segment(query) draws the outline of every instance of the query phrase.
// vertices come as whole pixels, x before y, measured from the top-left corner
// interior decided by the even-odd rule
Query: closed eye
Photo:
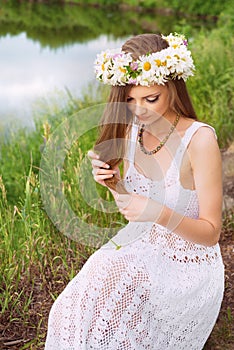
[[[146,100],[148,103],[152,103],[156,102],[159,98],[159,95],[158,95],[153,98],[146,98]]]
[[[145,97],[145,101],[149,103],[155,103],[159,98],[160,94],[156,96]],[[134,100],[134,98],[130,97],[127,98],[127,103],[133,102]]]

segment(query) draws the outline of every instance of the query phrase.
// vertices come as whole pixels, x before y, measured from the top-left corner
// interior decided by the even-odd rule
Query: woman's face
[[[170,114],[169,101],[169,96],[168,89],[167,85],[153,85],[155,86],[148,87],[140,86],[136,86],[132,87],[128,95],[127,99],[128,107],[134,115],[138,118],[141,123],[149,124],[153,122],[157,119],[162,116],[166,117],[169,112]]]

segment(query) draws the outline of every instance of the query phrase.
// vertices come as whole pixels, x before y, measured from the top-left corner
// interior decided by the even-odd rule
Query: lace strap
[[[217,137],[215,129],[211,126],[202,122],[194,121],[192,124],[186,131],[182,139],[181,145],[179,147],[176,153],[175,158],[177,166],[180,166],[184,154],[188,147],[189,143],[190,143],[193,136],[200,127],[208,127],[212,129],[217,140]]]
[[[187,129],[183,138],[183,142],[186,143],[186,147],[187,147],[196,131],[201,127],[208,127],[212,129],[215,135],[215,136],[217,140],[217,136],[214,128],[211,126],[205,123],[196,121]]]

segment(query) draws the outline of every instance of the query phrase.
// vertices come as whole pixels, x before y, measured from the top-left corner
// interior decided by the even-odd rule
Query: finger
[[[131,195],[129,194],[118,194],[117,200],[120,202],[126,203],[131,197]]]
[[[122,208],[119,209],[119,210],[122,215],[126,218],[132,217],[133,216],[133,212],[132,214],[129,210]]]
[[[99,155],[94,152],[93,150],[89,150],[87,153],[88,157],[92,159],[99,159]]]
[[[98,182],[104,180],[108,179],[113,177],[113,174],[109,174],[111,175],[96,175],[94,176],[94,180]]]
[[[125,219],[126,219],[130,222],[136,221],[140,221],[139,220],[138,216],[128,213],[127,213],[124,215]]]
[[[110,175],[114,176],[116,173],[116,171],[112,170],[108,170],[101,168],[93,168],[92,172],[93,176],[102,175]]]
[[[102,168],[109,169],[110,167],[110,165],[100,160],[94,159],[93,158],[91,162],[93,167],[98,168]]]
[[[129,212],[125,210],[126,211],[121,212],[123,211],[120,211],[123,216],[124,216],[126,220],[131,221],[136,221],[136,217],[135,216],[130,214]]]
[[[129,194],[118,194],[117,199],[116,197],[116,202],[119,207],[122,208],[126,208],[124,209],[128,208],[128,207],[131,202],[132,196]]]
[[[111,168],[110,167],[110,165],[100,160],[99,159],[99,155],[95,153],[91,150],[90,149],[87,153],[88,157],[92,159],[91,160],[92,166],[97,167]]]

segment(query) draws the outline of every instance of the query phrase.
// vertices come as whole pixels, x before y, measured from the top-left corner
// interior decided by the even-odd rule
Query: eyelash
[[[147,99],[145,100],[149,103],[153,103],[156,102],[159,98],[159,96],[157,96],[152,100]]]
[[[159,99],[159,95],[157,96],[152,100],[150,100],[146,98],[146,101],[149,103],[154,103]],[[134,98],[129,98],[128,97],[127,102],[131,102],[133,99]]]

